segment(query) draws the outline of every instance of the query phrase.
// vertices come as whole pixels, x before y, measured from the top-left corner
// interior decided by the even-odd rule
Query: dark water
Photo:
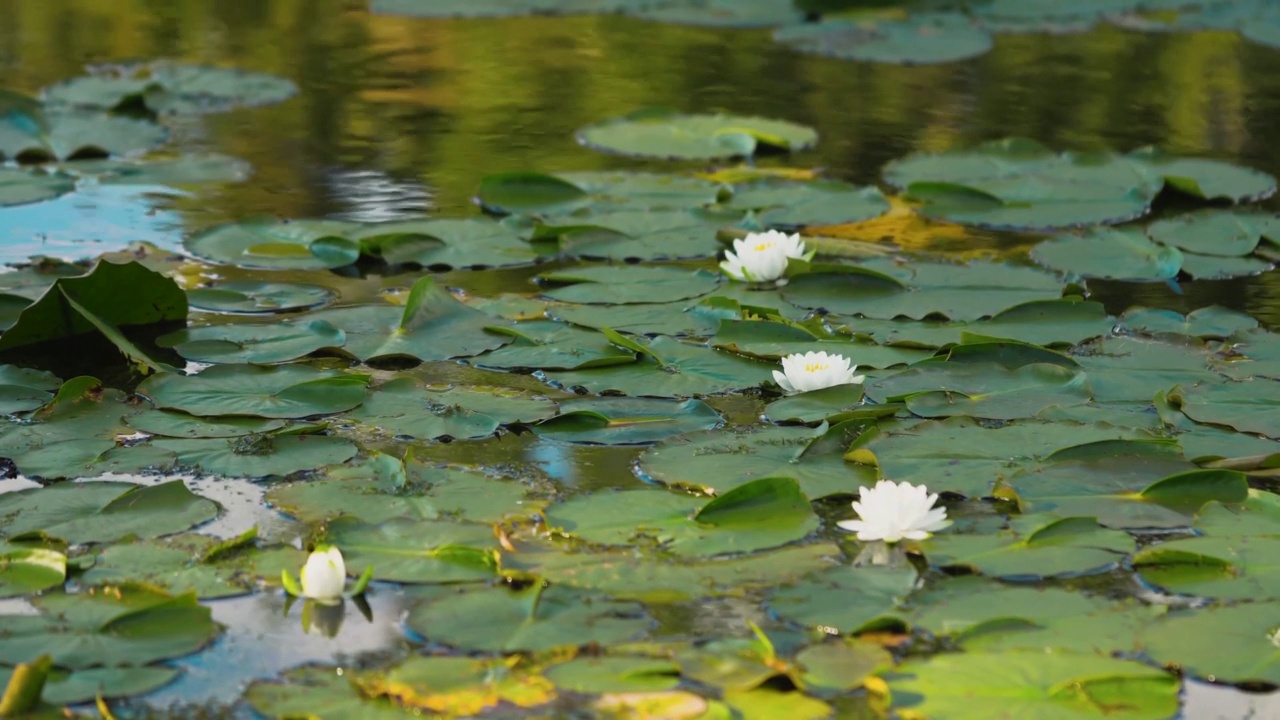
[[[831,177],[874,183],[883,164],[913,150],[937,150],[1018,134],[1063,149],[1129,149],[1152,144],[1183,154],[1222,158],[1280,175],[1280,55],[1228,33],[1141,35],[1109,28],[1074,36],[998,36],[994,52],[972,61],[930,68],[859,64],[797,55],[771,42],[766,31],[711,31],[608,17],[427,21],[370,15],[359,0],[0,0],[0,86],[27,92],[82,72],[87,63],[163,57],[270,72],[289,77],[302,88],[298,97],[280,105],[183,120],[174,125],[175,148],[228,153],[253,164],[253,179],[175,200],[158,216],[135,198],[121,200],[111,232],[141,240],[255,214],[383,220],[429,211],[452,215],[476,213],[469,198],[484,174],[512,170],[579,170],[646,166],[580,148],[572,132],[582,125],[645,106],[762,115],[812,124],[823,136],[816,150],[760,163],[825,168]],[[265,660],[253,649],[302,642],[300,630],[282,631],[262,595],[218,604],[218,619],[240,629],[217,650],[196,660],[187,678],[165,692],[163,699],[233,700],[238,682],[302,660],[395,645],[400,600],[391,593],[376,610],[376,634],[353,624],[332,641],[313,640]],[[1280,277],[1275,272],[1252,278],[1183,284],[1180,296],[1162,284],[1095,283],[1091,289],[1115,314],[1136,303],[1188,311],[1214,302],[1248,312],[1270,327],[1280,327]],[[630,484],[633,450],[556,448],[509,438],[457,446],[458,458],[526,464],[571,488]],[[975,234],[911,246],[913,250],[941,249],[963,256],[1026,251],[1027,238]],[[1243,698],[1193,684],[1187,702],[1187,717],[1245,717]],[[380,283],[355,281],[343,291],[351,299],[375,292]],[[485,274],[520,290],[528,272]],[[73,211],[47,210],[26,222],[50,222]],[[460,273],[450,285],[481,281]]]

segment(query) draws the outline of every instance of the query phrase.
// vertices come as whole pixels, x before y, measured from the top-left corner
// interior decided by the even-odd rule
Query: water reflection
[[[183,194],[177,190],[161,186],[105,185],[90,181],[80,181],[76,191],[52,200],[32,204],[0,208],[0,263],[20,263],[33,256],[41,255],[74,261],[124,249],[132,242],[146,241],[168,251],[180,248],[184,226],[182,216],[171,210],[164,209],[166,198]]]
[[[306,603],[296,603],[286,611],[286,599],[283,593],[260,594],[207,602],[215,620],[227,628],[211,648],[175,662],[184,672],[175,683],[146,698],[149,704],[163,706],[175,703],[199,703],[224,701],[238,696],[246,683],[254,679],[273,676],[289,668],[308,663],[343,662],[357,654],[396,648],[405,644],[399,622],[407,604],[403,592],[394,586],[375,584],[366,595],[369,613],[367,617],[352,601],[331,607],[315,606],[307,614]]]

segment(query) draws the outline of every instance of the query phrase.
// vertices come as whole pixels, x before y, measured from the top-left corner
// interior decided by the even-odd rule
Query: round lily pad
[[[0,207],[38,202],[58,197],[75,189],[74,179],[66,174],[36,169],[0,168]]]
[[[670,174],[615,172],[575,172],[550,174],[526,172],[512,172],[487,176],[482,179],[476,198],[483,208],[494,213],[521,213],[548,216],[561,215],[589,208],[594,211],[696,208],[716,202],[725,188],[721,184],[693,177]]]
[[[923,202],[923,213],[932,217],[970,225],[1000,229],[1044,230],[1129,221],[1145,214],[1164,182],[1142,162],[1126,157],[1058,154],[1035,142],[1013,138],[936,154],[926,153],[911,155],[891,163],[884,168],[884,180],[906,191],[908,197]]]
[[[561,403],[559,416],[542,421],[532,429],[538,435],[568,442],[613,445],[630,445],[649,444],[673,435],[717,427],[721,422],[721,418],[714,408],[699,400],[682,401],[652,398],[600,398]]]
[[[1218,210],[1214,209],[1195,212],[1155,222],[1148,226],[1147,231],[1151,238],[1161,243],[1187,251],[1204,255],[1235,257],[1246,255],[1256,248],[1263,237],[1280,241],[1280,218],[1272,214],[1246,211]]]
[[[868,220],[883,214],[891,208],[877,187],[861,187],[834,181],[799,182],[776,180],[763,180],[736,186],[727,207],[735,209],[757,211],[759,221],[767,226],[789,228],[813,225],[831,225]]]
[[[249,268],[275,270],[317,270],[341,267],[355,262],[359,256],[359,245],[345,236],[355,226],[344,222],[321,220],[280,221],[259,219],[217,226],[190,236],[183,242],[187,250],[203,259]]]
[[[224,324],[185,329],[156,339],[159,347],[171,347],[188,360],[210,363],[249,363],[268,364],[286,362],[303,357],[322,348],[339,348],[345,343],[345,333],[324,320],[304,319],[274,324]]]
[[[316,308],[328,303],[336,296],[332,290],[316,285],[271,282],[233,281],[187,290],[189,305],[194,309],[212,312],[233,313],[273,313]]]
[[[1183,265],[1184,255],[1177,248],[1154,243],[1144,234],[1135,230],[1109,229],[1096,229],[1080,235],[1064,235],[1038,244],[1031,250],[1031,259],[1048,268],[1089,278],[1146,281],[1168,280],[1177,276]]]
[[[220,112],[239,106],[259,106],[282,101],[297,93],[297,87],[289,80],[268,74],[234,69],[180,64],[166,61],[149,63],[94,66],[90,75],[69,79],[43,90],[44,101],[53,106],[61,105],[104,110],[125,110],[142,107],[158,114],[182,114]]]
[[[464,268],[508,267],[533,263],[539,258],[531,245],[507,226],[485,219],[434,219],[430,220],[410,220],[388,223],[366,224],[350,233],[349,237],[359,243],[361,252],[366,255],[377,257],[392,265],[409,264],[437,270]]]
[[[695,0],[691,2],[661,3],[649,3],[627,13],[633,16],[654,21],[696,26],[748,28],[753,27],[767,27],[802,21],[805,14],[795,7],[793,0]]]
[[[762,118],[721,115],[683,115],[670,112],[640,111],[627,116],[586,127],[578,131],[578,141],[589,148],[620,155],[691,160],[705,160],[755,155],[763,147],[784,151],[803,150],[817,143],[817,133],[809,128],[789,122]]]
[[[149,121],[80,110],[55,109],[32,116],[12,112],[0,116],[0,159],[10,159],[22,162],[46,162],[58,160],[94,159],[135,155],[166,142],[169,136],[167,128]]]
[[[914,65],[952,62],[981,56],[992,48],[993,40],[988,31],[964,15],[956,13],[938,14],[923,13],[911,15],[905,19],[883,19],[861,20],[835,18],[818,23],[793,25],[779,29],[774,36],[775,41],[806,53],[859,61]]]
[[[543,295],[562,302],[613,305],[639,303],[663,303],[699,297],[713,291],[720,284],[720,276],[702,271],[691,271],[682,268],[629,265],[616,266],[592,266],[543,274],[538,277],[545,284],[564,284],[544,291]]]

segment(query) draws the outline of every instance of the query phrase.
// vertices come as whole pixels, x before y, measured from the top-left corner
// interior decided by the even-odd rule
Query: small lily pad
[[[993,47],[993,39],[985,29],[962,14],[918,13],[903,19],[849,19],[833,18],[819,23],[797,24],[782,28],[773,34],[775,41],[806,53],[859,61],[912,65],[954,62],[981,56]]]
[[[333,290],[314,285],[268,282],[233,281],[187,290],[189,305],[194,309],[211,312],[234,313],[280,313],[298,310],[314,309],[330,302],[334,296]]]
[[[143,107],[157,114],[183,114],[221,112],[240,106],[258,106],[280,102],[296,94],[297,88],[291,81],[268,74],[223,68],[179,64],[165,61],[148,63],[94,66],[90,75],[66,80],[43,90],[44,101],[51,106],[65,105],[82,108],[119,111]]]
[[[643,110],[626,116],[586,127],[577,132],[579,142],[592,149],[628,156],[691,160],[705,160],[754,155],[763,148],[785,151],[803,150],[817,143],[817,133],[809,128],[789,122],[762,118],[721,115],[684,115],[665,111]]]

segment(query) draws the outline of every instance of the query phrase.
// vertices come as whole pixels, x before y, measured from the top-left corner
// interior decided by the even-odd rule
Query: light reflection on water
[[[163,186],[109,185],[81,181],[76,191],[44,202],[0,208],[0,263],[26,262],[29,257],[40,255],[73,261],[123,249],[132,242],[145,241],[167,250],[180,249],[184,226],[182,215],[164,208],[168,198],[183,193]]]

